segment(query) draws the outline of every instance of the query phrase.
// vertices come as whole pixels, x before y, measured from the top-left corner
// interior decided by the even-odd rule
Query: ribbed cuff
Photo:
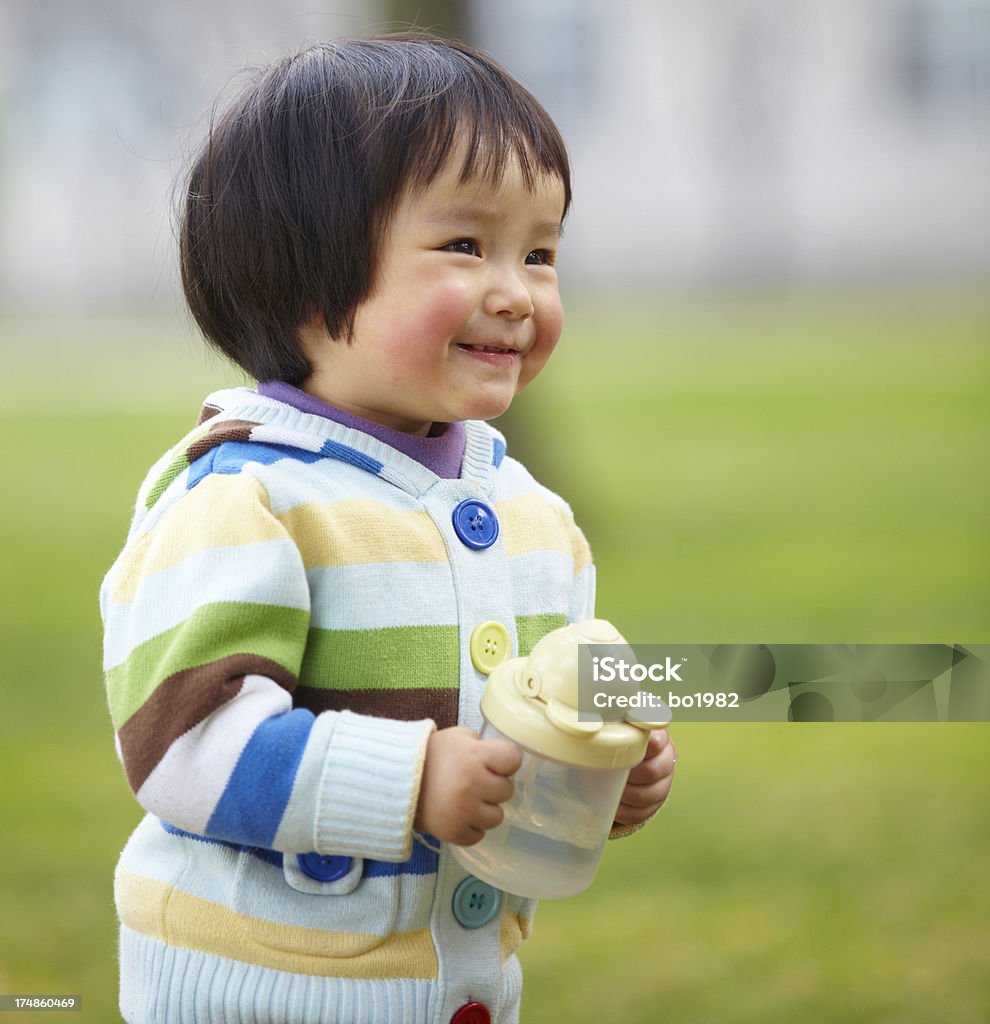
[[[614,823],[610,831],[608,838],[610,840],[621,839],[631,835],[640,830],[652,821],[657,812],[653,812],[655,813],[641,823],[629,825],[625,824]]]
[[[412,851],[412,826],[418,798],[427,742],[436,725],[430,720],[404,722],[341,712],[331,735],[317,803],[315,833],[318,852],[365,857],[378,860],[398,862],[408,859]]]

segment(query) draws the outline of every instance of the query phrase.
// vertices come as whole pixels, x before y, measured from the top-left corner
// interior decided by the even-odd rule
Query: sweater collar
[[[382,478],[412,494],[421,495],[435,485],[441,477],[417,459],[369,432],[324,416],[305,411],[246,387],[215,391],[204,402],[197,430],[186,439],[186,451],[191,462],[225,441],[248,442],[288,447],[310,462],[325,458],[348,463]],[[501,434],[485,422],[472,420],[463,422],[464,449],[459,472],[454,478],[469,482],[482,494],[491,494],[495,472],[505,455],[505,441]]]
[[[280,401],[300,411],[332,420],[343,425],[370,435],[414,459],[441,478],[456,479],[459,475],[466,445],[466,431],[462,422],[436,424],[437,430],[426,437],[407,434],[343,411],[283,381],[267,381],[258,384],[257,391],[259,395]]]

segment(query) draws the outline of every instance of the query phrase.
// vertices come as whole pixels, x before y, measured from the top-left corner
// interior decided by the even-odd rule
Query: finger
[[[662,753],[640,763],[630,771],[627,784],[638,785],[650,784],[658,780],[664,774]]]
[[[646,820],[659,811],[667,801],[670,791],[670,780],[664,780],[651,794],[639,793],[635,788],[623,795],[623,800],[615,814],[615,821],[621,824],[638,824]]]
[[[485,803],[481,805],[472,817],[471,825],[484,831],[487,831],[496,827],[501,824],[504,819],[504,811],[502,807],[498,805]]]
[[[515,787],[511,779],[490,772],[483,785],[477,790],[477,796],[486,804],[500,805],[508,801],[514,793]]]
[[[654,756],[662,751],[666,746],[670,744],[670,738],[667,729],[658,729],[651,732],[649,738],[645,757],[648,758]]]
[[[623,804],[618,808],[614,817],[614,821],[618,824],[623,825],[639,825],[649,820],[662,807],[662,803],[657,805],[646,808],[640,808],[630,807]]]
[[[648,737],[647,746],[640,764],[650,761],[667,749],[672,746],[667,729],[652,730]]]
[[[636,785],[647,785],[674,774],[674,756],[670,749],[666,749],[650,760],[641,762],[629,774],[629,784]]]
[[[449,841],[456,845],[463,846],[472,846],[479,842],[485,835],[485,830],[466,823]]]
[[[522,755],[518,747],[506,740],[494,739],[480,740],[485,747],[483,762],[488,769],[498,775],[508,777],[515,773],[521,765]]]
[[[627,785],[621,797],[621,805],[633,808],[645,808],[661,805],[668,797],[672,784],[672,778],[667,776],[649,785]]]
[[[676,750],[672,743],[668,742],[659,753],[635,766],[629,773],[629,782],[633,784],[648,784],[672,774],[677,757]]]

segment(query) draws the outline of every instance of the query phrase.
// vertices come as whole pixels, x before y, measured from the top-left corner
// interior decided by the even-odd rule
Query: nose
[[[532,295],[518,268],[505,266],[492,266],[485,299],[485,309],[489,314],[505,316],[511,319],[523,320],[533,316],[535,310]]]

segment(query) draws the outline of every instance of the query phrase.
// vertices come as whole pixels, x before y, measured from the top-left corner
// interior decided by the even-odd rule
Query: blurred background
[[[490,51],[538,95],[561,125],[572,151],[575,197],[560,261],[569,324],[553,362],[501,422],[512,450],[572,503],[600,565],[599,611],[636,643],[990,643],[990,0],[595,0],[380,2],[1,0],[0,10],[0,424],[5,486],[0,515],[3,603],[0,619],[0,994],[81,994],[85,1021],[116,1020],[112,865],[140,814],[117,765],[101,681],[97,586],[123,540],[135,491],[148,465],[189,427],[207,390],[243,379],[204,349],[181,306],[171,219],[174,183],[202,136],[215,98],[245,68],[318,39],[416,26],[456,34]],[[911,1024],[986,1022],[990,1004],[989,733],[984,723],[672,726],[681,756],[674,796],[648,831],[610,847],[595,887],[577,899],[542,905],[525,961],[524,1022],[856,1022]]]

